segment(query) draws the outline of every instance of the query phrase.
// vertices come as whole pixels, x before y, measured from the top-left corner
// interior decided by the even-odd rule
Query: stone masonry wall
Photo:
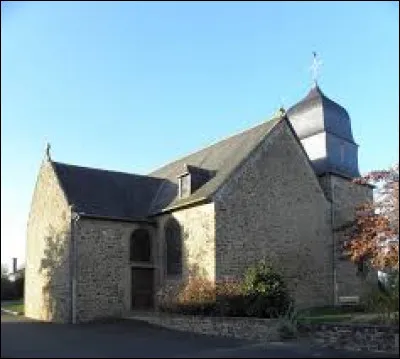
[[[360,351],[396,353],[398,356],[399,350],[399,331],[398,327],[391,326],[359,324],[342,324],[331,323],[327,324],[318,324],[303,326],[301,329],[311,334],[310,336],[314,342],[320,345],[333,348]]]
[[[130,236],[139,227],[148,229],[151,235],[153,255],[157,252],[153,226],[126,222],[109,221],[81,218],[75,228],[74,235],[76,243],[76,255],[75,259],[77,276],[76,285],[76,301],[77,321],[82,322],[109,317],[120,317],[127,314],[131,309],[131,263],[129,257]]]
[[[71,310],[69,249],[70,240],[70,210],[57,178],[50,162],[43,160],[38,176],[32,200],[27,229],[25,283],[25,316],[32,318],[47,321],[66,322],[70,320]]]
[[[372,201],[372,188],[368,186],[356,184],[347,179],[338,176],[330,175],[330,180],[333,187],[333,195],[332,199],[334,203],[334,224],[336,228],[353,219],[355,207],[360,204],[366,203],[368,201]]]
[[[216,275],[218,279],[241,276],[247,267],[266,257],[270,259],[284,274],[298,306],[311,306],[333,304],[332,235],[330,221],[330,206],[304,152],[285,121],[281,121],[272,131],[267,138],[240,167],[218,192],[215,197],[216,225]]]
[[[159,246],[158,261],[162,269],[159,273],[160,277],[158,279],[160,293],[166,288],[169,287],[173,289],[189,276],[190,272],[207,278],[213,282],[215,278],[215,212],[213,203],[210,203],[180,210],[158,217],[158,224],[157,222]],[[167,277],[165,270],[166,266],[165,261],[165,226],[170,218],[175,219],[181,227],[183,242],[183,265],[182,276],[174,277]]]
[[[142,321],[174,330],[217,336],[222,336],[262,342],[278,341],[282,339],[279,329],[281,325],[278,319],[270,319],[233,317],[208,317],[171,314],[153,312],[147,313],[133,313],[129,318]],[[309,338],[308,346],[315,344],[319,347],[328,347],[353,351],[399,353],[399,332],[398,327],[377,325],[330,323],[325,324],[299,325],[299,333],[303,339]]]
[[[272,319],[249,318],[233,317],[213,317],[189,316],[173,314],[157,313],[134,313],[130,318],[142,321],[174,330],[189,332],[208,335],[231,337],[239,339],[267,341],[271,341],[279,339],[277,328],[278,319]]]
[[[355,209],[357,205],[365,203],[372,200],[372,190],[370,187],[353,183],[346,179],[332,175],[329,177],[332,193],[332,199],[334,211],[333,214],[333,228],[336,229],[341,226],[354,219]],[[336,277],[337,299],[341,296],[361,296],[367,288],[361,277],[357,275],[357,267],[348,260],[341,258],[340,246],[344,239],[344,233],[335,231],[334,235],[336,247]],[[371,273],[368,279],[370,283],[378,279]]]

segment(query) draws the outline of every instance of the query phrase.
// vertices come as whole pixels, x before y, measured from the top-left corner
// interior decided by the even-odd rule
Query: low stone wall
[[[342,349],[361,351],[399,353],[399,328],[396,326],[370,325],[364,324],[354,324],[330,323],[328,324],[315,324],[301,327],[301,331],[309,334],[309,336],[314,342],[327,347]]]
[[[143,313],[142,311],[130,314],[129,318],[143,321],[152,324],[175,330],[210,335],[231,337],[239,339],[253,340],[264,342],[281,340],[278,330],[279,322],[277,319],[269,319],[233,317],[212,317],[181,315],[168,313],[156,312]],[[390,326],[359,324],[328,323],[324,324],[301,325],[299,331],[301,336],[305,335],[309,340],[319,346],[356,351],[362,351],[395,353],[399,353],[399,328],[395,326]]]
[[[277,330],[277,319],[271,319],[248,318],[234,317],[208,317],[183,315],[160,313],[155,313],[134,313],[129,318],[143,321],[171,329],[175,330],[191,332],[202,334],[231,337],[239,339],[255,340],[260,341],[272,341],[280,339]]]

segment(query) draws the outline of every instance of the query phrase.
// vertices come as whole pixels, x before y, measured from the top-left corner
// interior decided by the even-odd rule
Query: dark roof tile
[[[156,213],[162,210],[182,205],[197,200],[210,197],[224,182],[232,172],[250,153],[265,137],[279,120],[280,116],[250,129],[225,139],[219,142],[164,166],[149,175],[166,180],[153,202],[151,212]],[[177,176],[184,171],[185,166],[195,166],[216,174],[213,177],[190,196],[183,199],[177,198],[178,192]]]
[[[95,215],[107,217],[132,218],[142,218],[147,215],[151,201],[162,181],[162,180],[148,176],[143,176],[112,171],[76,166],[57,162],[53,162],[54,168],[67,198],[69,203],[74,205],[74,210],[78,212],[90,215]]]
[[[58,178],[69,203],[74,205],[75,211],[93,216],[132,219],[142,219],[169,209],[178,207],[196,201],[209,198],[224,182],[234,170],[267,135],[281,117],[278,117],[250,129],[221,141],[169,164],[147,175],[139,175],[77,166],[56,162],[52,162]],[[191,195],[183,199],[178,198],[178,187],[177,178],[188,166],[194,166],[214,174],[210,180],[206,182]]]

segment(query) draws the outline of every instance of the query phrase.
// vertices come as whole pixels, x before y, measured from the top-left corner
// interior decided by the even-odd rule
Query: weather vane
[[[319,73],[320,68],[322,64],[322,60],[321,62],[317,57],[317,56],[316,52],[313,52],[313,63],[311,67],[312,75],[313,82],[316,87],[317,83],[317,80]]]

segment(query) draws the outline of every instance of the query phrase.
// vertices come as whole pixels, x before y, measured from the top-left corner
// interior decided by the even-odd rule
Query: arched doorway
[[[148,309],[153,307],[154,303],[154,271],[153,262],[152,243],[150,234],[148,230],[143,228],[139,228],[133,232],[130,238],[130,253],[131,275],[131,309]]]

